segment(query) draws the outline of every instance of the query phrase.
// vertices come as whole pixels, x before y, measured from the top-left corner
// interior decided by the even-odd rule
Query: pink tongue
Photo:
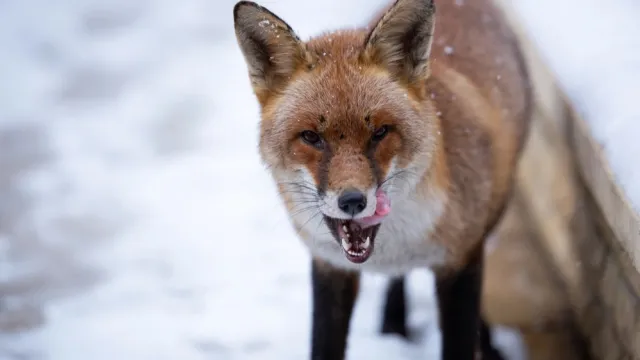
[[[384,191],[380,190],[378,190],[376,194],[376,197],[377,203],[375,215],[382,216],[386,216],[390,211],[391,210],[390,201],[387,195]]]
[[[379,189],[376,194],[376,210],[374,215],[367,217],[355,220],[356,223],[365,228],[381,223],[384,218],[388,215],[391,210],[390,200],[385,192]]]

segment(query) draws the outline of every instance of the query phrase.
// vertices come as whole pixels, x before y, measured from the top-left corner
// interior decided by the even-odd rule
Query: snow
[[[578,111],[591,127],[592,134],[600,144],[618,182],[636,210],[640,212],[640,169],[635,158],[640,152],[640,107],[637,102],[640,89],[640,26],[636,16],[640,11],[640,3],[633,0],[613,0],[609,1],[589,0],[519,0],[512,2],[525,27],[558,79],[560,85],[575,105]]]
[[[262,359],[305,359],[309,346],[310,311],[309,256],[295,238],[266,171],[259,162],[256,148],[258,110],[232,30],[232,0],[61,0],[0,1],[0,200],[0,360],[19,359],[65,360]],[[418,272],[410,277],[411,325],[418,335],[412,343],[377,333],[385,278],[366,276],[356,309],[350,338],[349,359],[430,359],[440,352],[431,274]],[[384,0],[326,0],[309,15],[307,6],[295,0],[282,0],[266,4],[306,37],[327,27],[359,25],[381,4]],[[502,328],[496,340],[519,360],[518,335]]]

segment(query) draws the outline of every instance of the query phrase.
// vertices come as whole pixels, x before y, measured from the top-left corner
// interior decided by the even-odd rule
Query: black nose
[[[356,215],[364,210],[367,204],[365,195],[361,192],[356,190],[347,190],[342,193],[338,199],[338,207],[344,212],[352,216]]]

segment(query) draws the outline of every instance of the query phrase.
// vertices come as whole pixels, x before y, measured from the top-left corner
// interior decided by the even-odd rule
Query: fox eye
[[[304,130],[300,135],[303,140],[310,145],[320,149],[323,147],[323,142],[320,136],[320,135],[313,131],[308,130]]]
[[[383,125],[374,132],[372,137],[372,141],[377,142],[381,141],[388,133],[388,127],[387,125]]]

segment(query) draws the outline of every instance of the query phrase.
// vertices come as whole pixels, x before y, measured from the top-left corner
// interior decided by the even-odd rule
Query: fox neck
[[[441,197],[447,194],[450,174],[446,159],[444,139],[440,119],[434,122],[433,129],[433,139],[432,146],[430,150],[430,154],[429,165],[410,192],[409,196],[419,200],[430,201],[435,193]]]

